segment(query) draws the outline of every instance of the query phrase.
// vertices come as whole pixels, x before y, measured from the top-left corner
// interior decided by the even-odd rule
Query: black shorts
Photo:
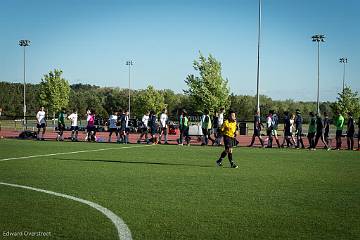
[[[157,132],[157,128],[155,127],[151,127],[151,135],[155,135]]]
[[[224,135],[224,143],[225,149],[228,149],[234,147],[235,142],[235,138],[234,138]]]
[[[289,130],[285,130],[284,135],[287,137],[291,137],[292,135],[291,131]]]
[[[311,133],[308,133],[307,137],[308,136],[310,138],[314,138],[315,136],[315,132]]]
[[[254,131],[253,135],[259,137],[260,135],[261,130],[259,129],[254,129]]]
[[[46,124],[44,123],[40,123],[42,124],[37,124],[37,128],[40,129],[41,128],[45,128],[46,126]]]
[[[94,126],[87,126],[87,131],[89,132],[94,131],[95,132],[96,131],[96,127]]]
[[[342,130],[336,130],[336,137],[342,137]]]
[[[117,133],[118,132],[118,128],[109,128],[108,132],[109,131],[111,133],[116,132]]]
[[[141,133],[148,133],[148,128],[146,127],[142,127],[141,129]]]
[[[298,137],[302,137],[302,129],[298,129],[296,133],[297,138]]]
[[[65,124],[58,124],[58,130],[60,131],[64,131],[65,129]]]
[[[78,131],[79,129],[79,127],[77,126],[71,126],[71,131]]]
[[[209,130],[204,128],[202,128],[202,131],[203,135],[207,136],[209,134]]]
[[[347,137],[354,137],[355,132],[353,131],[349,131],[351,132],[347,132]]]

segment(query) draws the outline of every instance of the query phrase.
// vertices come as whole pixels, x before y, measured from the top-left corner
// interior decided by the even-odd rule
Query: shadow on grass
[[[69,161],[88,162],[108,163],[131,164],[136,164],[149,165],[168,166],[184,166],[191,167],[210,168],[216,168],[215,160],[213,166],[205,165],[188,164],[178,163],[174,163],[156,162],[136,161],[116,160],[101,160],[97,159],[93,160],[83,159],[79,159],[59,158],[52,158],[54,159],[64,161]]]

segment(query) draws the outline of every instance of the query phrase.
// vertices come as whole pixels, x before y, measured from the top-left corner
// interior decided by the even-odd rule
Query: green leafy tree
[[[144,90],[142,90],[138,91],[134,97],[134,106],[132,112],[132,117],[136,117],[140,118],[145,112],[153,110],[157,114],[161,112],[162,109],[166,107],[163,94],[159,91],[157,91],[153,86],[149,86]]]
[[[190,96],[195,110],[202,112],[205,108],[213,111],[218,109],[222,107],[228,108],[230,105],[230,100],[229,95],[230,91],[228,85],[228,80],[223,78],[221,74],[221,63],[218,61],[210,54],[208,58],[205,57],[200,53],[199,61],[194,60],[193,65],[194,69],[199,72],[199,77],[192,74],[188,75],[185,81],[188,87],[188,90],[184,90],[184,93]]]
[[[350,87],[346,86],[343,92],[338,93],[337,101],[331,105],[334,114],[338,111],[343,115],[348,114],[346,113],[352,112],[355,117],[356,117],[360,116],[360,98],[358,94],[358,92],[353,92]]]
[[[45,77],[41,79],[39,96],[40,104],[44,106],[48,111],[54,114],[62,109],[67,107],[69,102],[70,87],[68,81],[61,77],[63,71],[55,69],[54,71],[51,71],[43,76]]]

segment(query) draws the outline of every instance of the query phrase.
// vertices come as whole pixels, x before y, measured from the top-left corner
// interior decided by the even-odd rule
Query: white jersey
[[[224,119],[224,114],[222,113],[220,113],[218,117],[218,124],[219,128],[223,125]]]
[[[290,132],[292,133],[294,129],[294,119],[290,119]]]
[[[118,117],[117,115],[116,115],[110,115],[109,120],[109,128],[117,128],[116,123],[117,125]]]
[[[162,128],[166,128],[167,120],[168,122],[168,117],[166,113],[162,113],[160,116],[160,120],[161,126]]]
[[[272,116],[268,116],[266,121],[267,125],[267,128],[270,128],[272,125]]]
[[[143,122],[144,127],[148,127],[149,116],[148,115],[144,115],[142,119],[142,124]]]
[[[72,114],[68,116],[68,118],[71,122],[71,126],[78,126],[78,114],[76,113],[72,113]]]
[[[46,123],[45,116],[46,115],[45,111],[38,111],[37,115],[36,116],[37,120],[39,124],[44,124]]]

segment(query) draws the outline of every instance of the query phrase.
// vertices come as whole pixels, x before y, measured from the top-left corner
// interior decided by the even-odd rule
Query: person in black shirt
[[[327,112],[324,112],[323,129],[324,127],[324,139],[329,149],[329,147],[332,147],[330,146],[329,145],[329,136],[330,124],[330,120],[329,120]]]
[[[354,120],[351,112],[348,113],[347,131],[347,142],[348,150],[353,150],[354,144],[354,140],[355,126],[355,122]]]
[[[261,131],[262,127],[264,127],[262,123],[261,122],[260,112],[256,110],[255,112],[254,119],[254,132],[252,138],[252,140],[249,146],[247,147],[252,147],[255,141],[255,140],[257,136],[260,142],[262,147],[264,147],[264,145],[263,141],[261,137]]]
[[[287,144],[287,147],[291,147],[293,145],[291,141],[292,137],[291,129],[291,125],[290,121],[289,112],[287,111],[285,111],[284,114],[285,115],[284,120],[284,137],[283,142],[281,146],[282,147],[284,147],[285,140]]]
[[[150,130],[151,140],[153,144],[157,144],[157,136],[156,138],[157,130],[157,125],[156,123],[157,119],[156,115],[154,111],[151,111],[149,117],[149,122],[148,122]]]
[[[324,137],[324,126],[323,121],[321,117],[320,113],[316,115],[316,130],[315,143],[314,148],[316,148],[316,147],[320,138],[323,143],[325,149],[330,150],[330,149],[327,144]]]
[[[296,129],[297,145],[297,149],[299,149],[301,143],[301,148],[305,148],[304,145],[302,138],[302,125],[303,119],[301,115],[301,113],[299,109],[297,109],[296,112],[295,125]]]

